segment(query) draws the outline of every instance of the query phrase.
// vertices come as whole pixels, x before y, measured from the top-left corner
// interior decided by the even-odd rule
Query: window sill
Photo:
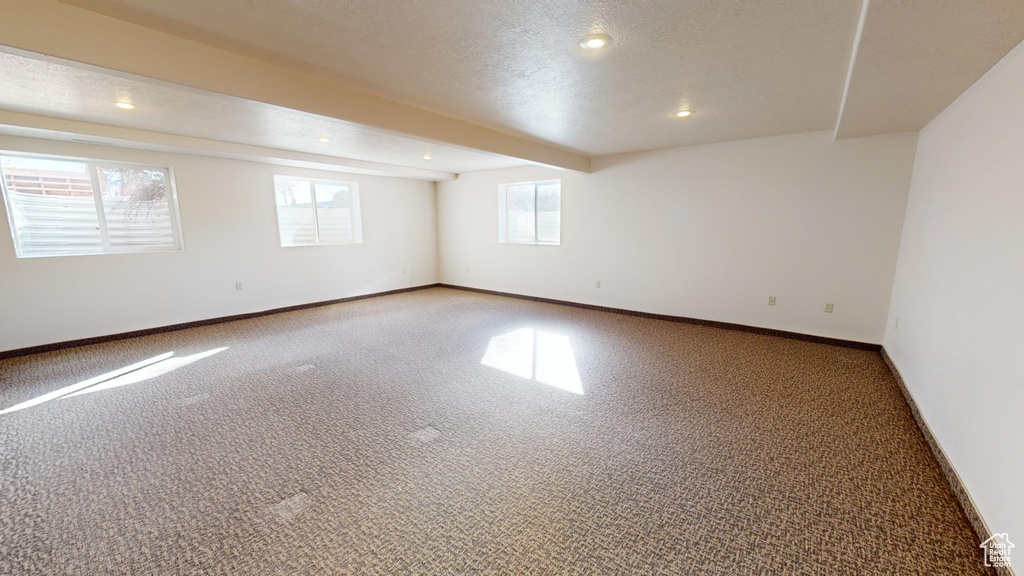
[[[184,247],[178,247],[176,248],[158,248],[139,250],[118,250],[102,252],[82,252],[62,253],[32,254],[22,255],[16,253],[16,259],[21,260],[46,259],[49,258],[95,256],[120,255],[150,254],[184,252]]]
[[[363,244],[363,242],[354,242],[324,242],[309,244],[281,244],[280,248],[295,248],[314,247],[358,245]]]

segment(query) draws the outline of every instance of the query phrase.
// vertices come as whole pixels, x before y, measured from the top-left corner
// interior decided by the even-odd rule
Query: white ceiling
[[[0,109],[72,120],[336,157],[452,173],[457,173],[523,165],[523,160],[422,141],[343,121],[247,100],[221,95],[93,68],[18,54],[0,52]],[[126,112],[113,106],[117,100],[129,100],[138,107]],[[329,137],[330,143],[319,142],[320,137]],[[431,161],[421,159],[427,151]]]
[[[596,155],[830,129],[835,126],[861,4],[856,0],[791,0],[767,2],[744,0],[670,0],[635,2],[548,0],[539,2],[460,0],[408,1],[204,0],[67,0],[72,4],[241,53],[329,73],[359,88],[423,108]],[[598,30],[614,38],[608,50],[587,53],[577,45],[582,37]],[[671,116],[681,106],[691,106],[696,114],[683,122]]]
[[[856,57],[853,63],[842,114],[837,124],[836,137],[844,138],[920,129],[943,110],[1024,38],[1024,0],[871,0],[861,30]]]
[[[379,1],[232,0],[7,0],[12,18],[0,21],[0,44],[79,61],[86,65],[5,59],[0,74],[16,81],[0,83],[0,108],[261,146],[423,168],[424,141],[452,143],[431,145],[430,169],[460,172],[523,164],[523,160],[587,171],[589,156],[832,129],[839,138],[920,129],[1024,37],[1024,0],[657,0],[618,2],[595,0],[488,0]],[[127,89],[140,108],[128,115],[110,106],[110,92]],[[598,51],[581,50],[578,40],[595,31],[612,35],[611,47]],[[672,114],[682,106],[695,112],[688,120],[676,120]],[[331,144],[316,142],[322,132],[330,132]],[[136,73],[111,72],[87,64]]]

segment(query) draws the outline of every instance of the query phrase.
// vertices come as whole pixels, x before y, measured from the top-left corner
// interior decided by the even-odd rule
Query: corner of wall
[[[916,399],[910,390],[900,371],[883,345],[879,353],[890,370],[901,392],[905,399],[917,425],[934,455],[943,473],[980,541],[991,533],[975,502],[949,458],[945,451],[939,443],[922,412]]]
[[[434,233],[435,267],[434,282],[442,282],[443,274],[443,252],[441,249],[442,236],[441,235],[441,224],[440,220],[441,216],[440,201],[440,183],[436,181],[431,182],[433,201],[435,213],[434,216],[434,224],[435,228]]]

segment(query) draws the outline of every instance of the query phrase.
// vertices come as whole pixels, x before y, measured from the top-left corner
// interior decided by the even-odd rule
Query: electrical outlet
[[[834,303],[826,303],[824,307],[824,312],[827,313],[833,313],[834,305]]]
[[[601,289],[601,281],[596,281],[595,284],[595,288],[599,289],[600,287]]]
[[[899,328],[899,317],[897,317],[896,316],[895,321],[894,329],[898,330]]]
[[[407,274],[407,269],[405,268],[402,269],[402,273],[403,275]]]
[[[235,289],[240,291],[241,290],[243,289],[242,284],[241,282],[236,282],[235,285]]]
[[[768,305],[771,306],[775,306],[776,304],[776,297],[774,296],[769,296],[768,301]]]
[[[466,266],[465,271],[467,274],[470,272],[470,268],[468,267],[467,268]]]

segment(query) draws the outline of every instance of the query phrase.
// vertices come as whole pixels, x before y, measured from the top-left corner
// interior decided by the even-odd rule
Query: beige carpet
[[[596,312],[440,288],[1,361],[0,410],[171,351],[174,356],[78,392],[0,415],[0,574],[983,574],[981,550],[879,354],[741,332]]]

